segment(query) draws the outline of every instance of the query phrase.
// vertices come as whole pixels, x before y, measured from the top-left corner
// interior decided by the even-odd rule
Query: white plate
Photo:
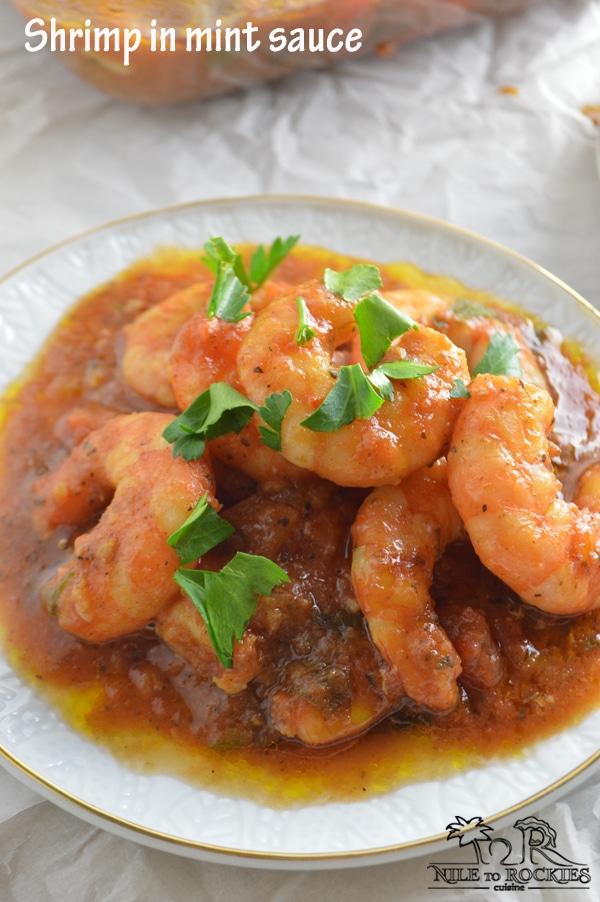
[[[66,726],[0,658],[0,749],[4,766],[58,804],[91,823],[144,844],[198,859],[275,868],[345,867],[430,853],[446,841],[445,826],[457,816],[481,818],[497,827],[516,813],[532,809],[569,788],[600,756],[600,710],[577,726],[531,748],[523,757],[469,770],[448,779],[416,784],[364,802],[275,810],[246,801],[219,797],[168,777],[137,775]],[[600,318],[589,305],[555,278],[519,256],[471,234],[432,220],[398,211],[328,199],[263,197],[216,201],[174,208],[124,221],[81,236],[31,261],[0,283],[0,379],[5,385],[18,375],[64,311],[76,298],[158,247],[169,243],[197,249],[211,235],[221,234],[233,243],[248,240],[269,243],[278,235],[300,233],[303,241],[382,262],[408,260],[428,272],[453,275],[471,287],[483,289],[520,303],[562,329],[600,360]]]

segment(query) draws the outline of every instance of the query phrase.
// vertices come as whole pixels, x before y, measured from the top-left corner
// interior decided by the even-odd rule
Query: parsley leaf
[[[297,243],[300,237],[299,235],[294,235],[284,239],[277,237],[272,244],[268,252],[265,249],[263,245],[259,245],[253,253],[250,262],[250,280],[254,289],[261,286],[281,263]]]
[[[470,393],[463,379],[458,376],[454,381],[450,394],[450,399],[459,399],[463,398],[467,399],[471,397]]]
[[[219,265],[208,306],[206,314],[210,317],[217,317],[227,322],[236,323],[252,313],[244,309],[247,305],[251,295],[232,267]]]
[[[466,320],[478,317],[483,317],[495,319],[499,319],[499,311],[493,308],[476,301],[466,298],[456,298],[449,311],[459,320]]]
[[[204,450],[207,441],[232,432],[237,433],[248,423],[252,416],[258,409],[256,405],[235,389],[224,382],[210,384],[209,388],[198,396],[186,409],[167,426],[162,435],[173,446],[173,457],[180,455],[187,461],[200,457]]]
[[[519,357],[520,350],[514,337],[511,333],[494,332],[491,336],[486,352],[473,370],[473,376],[485,373],[496,375],[505,375],[522,377],[522,369]]]
[[[393,397],[393,387],[389,378],[403,380],[417,378],[435,371],[440,367],[427,365],[414,360],[406,359],[387,362],[379,366],[369,375],[365,374],[359,364],[341,367],[335,384],[318,408],[300,424],[316,432],[333,432],[357,419],[369,419],[382,405],[384,400],[391,401]]]
[[[265,398],[264,403],[258,410],[259,413],[266,425],[259,426],[259,432],[262,443],[276,451],[281,451],[281,425],[284,417],[292,401],[292,395],[287,389],[280,393],[273,393]]]
[[[173,533],[167,540],[168,544],[176,551],[182,564],[186,565],[199,558],[234,532],[234,527],[226,520],[220,517],[209,503],[206,493],[199,499],[192,512],[180,528]]]
[[[319,407],[307,418],[300,423],[315,432],[332,432],[352,422],[357,418],[364,419],[368,418],[383,404],[383,400],[371,383],[358,363],[353,365],[343,366],[339,369],[336,382]]]
[[[393,388],[390,378],[400,380],[412,379],[435,372],[440,367],[427,365],[413,359],[405,359],[386,362],[375,369],[368,377],[371,383],[386,401],[393,401]]]
[[[377,291],[360,300],[353,314],[359,329],[362,356],[369,370],[373,369],[377,365],[388,349],[393,340],[409,330],[418,328],[412,319],[397,309],[387,301]]]
[[[316,332],[309,324],[311,316],[305,301],[300,295],[296,298],[299,320],[299,327],[296,333],[295,338],[296,344],[300,346],[306,344],[315,336]]]
[[[233,653],[234,639],[240,641],[250,620],[255,612],[258,595],[270,596],[274,588],[291,580],[278,565],[266,558],[239,552],[218,572],[199,570],[178,569],[174,575],[175,581],[190,598],[204,620],[213,646],[221,663],[228,668],[233,667]]]
[[[215,279],[207,310],[208,316],[214,316],[229,322],[236,322],[248,315],[249,311],[243,311],[249,300],[250,294],[242,258],[222,237],[214,237],[204,245],[206,256],[202,259],[215,275]]]
[[[356,264],[347,270],[338,272],[326,267],[324,274],[324,283],[326,288],[348,301],[354,301],[380,288],[383,285],[378,267],[372,264]]]
[[[221,237],[212,238],[203,246],[207,255],[201,259],[216,276],[207,311],[209,316],[214,316],[229,322],[237,322],[252,312],[244,309],[249,301],[250,294],[262,285],[299,240],[299,236],[291,236],[286,239],[277,238],[267,252],[262,244],[256,248],[251,257],[249,274],[246,269],[242,256]]]
[[[440,367],[421,363],[420,361],[409,359],[404,359],[385,362],[377,367],[377,371],[397,380],[404,380],[417,378],[431,373],[437,371]]]

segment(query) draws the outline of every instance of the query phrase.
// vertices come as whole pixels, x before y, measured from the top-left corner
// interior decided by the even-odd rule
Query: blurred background
[[[514,15],[483,15],[449,0],[412,2],[415,31],[442,29],[432,37],[406,42],[412,34],[381,22],[364,58],[347,58],[321,71],[307,71],[296,55],[288,54],[288,75],[232,93],[170,105],[148,105],[117,99],[69,72],[56,51],[26,52],[24,25],[32,10],[21,15],[5,0],[0,0],[0,69],[1,79],[0,182],[3,215],[0,227],[0,271],[4,272],[51,244],[106,221],[166,205],[213,197],[268,193],[318,194],[387,204],[438,217],[479,232],[531,257],[600,304],[598,260],[590,236],[598,234],[600,197],[595,155],[600,84],[600,5],[598,0],[542,0],[532,5],[514,0],[479,4],[496,12],[523,7]],[[162,94],[163,101],[182,91],[173,73],[172,54],[154,55],[152,74],[135,79],[136,53],[127,74],[106,75],[106,54],[101,69],[83,54],[63,54],[73,66],[83,56],[97,82],[123,94]],[[335,6],[354,21],[366,22],[366,3],[328,4],[318,22],[335,23]],[[193,71],[191,92],[229,87],[226,76],[207,87],[205,73]],[[266,75],[256,53],[246,55],[240,78]],[[406,3],[381,3],[388,16]],[[178,54],[185,67],[202,54]],[[439,11],[431,22],[423,14],[430,7]],[[84,9],[105,7],[88,1]]]

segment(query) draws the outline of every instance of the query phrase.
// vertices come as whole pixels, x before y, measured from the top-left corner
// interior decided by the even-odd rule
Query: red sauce
[[[467,605],[483,613],[502,654],[503,679],[492,689],[483,690],[463,679],[460,700],[453,712],[439,717],[406,703],[360,738],[315,750],[281,738],[270,723],[267,703],[274,689],[311,675],[310,691],[319,692],[318,668],[326,668],[328,698],[334,706],[346,704],[359,679],[371,681],[367,692],[379,693],[381,662],[358,608],[350,603],[350,526],[365,491],[341,489],[318,481],[311,489],[292,487],[275,497],[264,498],[248,480],[218,472],[220,497],[236,532],[218,554],[241,550],[264,554],[282,564],[292,578],[292,588],[276,590],[272,606],[257,609],[255,628],[260,633],[262,617],[278,618],[261,674],[242,693],[228,695],[179,658],[149,629],[103,645],[90,645],[65,632],[41,603],[39,589],[53,570],[67,559],[75,530],[62,526],[49,540],[38,539],[31,526],[34,480],[69,454],[61,418],[74,407],[125,412],[149,407],[125,385],[119,370],[123,326],[175,290],[208,276],[196,254],[172,251],[142,262],[85,298],[67,314],[20,383],[5,396],[0,479],[0,598],[3,644],[11,662],[77,728],[137,770],[174,773],[218,791],[258,798],[272,804],[353,799],[387,791],[405,781],[435,777],[503,755],[519,755],[531,742],[571,725],[599,703],[600,612],[568,620],[552,618],[522,605],[512,592],[481,565],[468,545],[453,546],[438,564],[433,591],[440,620],[452,637]],[[580,361],[565,355],[555,332],[532,327],[532,343],[553,387],[559,424],[569,422],[569,445],[563,447],[565,490],[584,463],[597,455],[599,402]],[[277,276],[291,282],[321,275],[324,265],[343,268],[353,261],[322,250],[301,248],[285,261]],[[400,264],[381,267],[386,287],[414,284],[464,296],[465,287]],[[469,292],[475,300],[490,300],[478,292]]]

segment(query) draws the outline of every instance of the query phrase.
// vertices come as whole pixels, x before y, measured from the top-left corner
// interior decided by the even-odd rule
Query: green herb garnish
[[[473,370],[473,375],[483,374],[504,375],[522,377],[522,369],[520,361],[520,350],[512,333],[494,332],[491,336],[485,353]]]
[[[326,267],[324,274],[324,283],[326,288],[348,301],[354,301],[376,290],[382,286],[381,276],[377,266],[370,264],[356,264],[347,270],[338,272]]]
[[[207,255],[201,259],[216,276],[208,306],[208,315],[217,317],[229,322],[237,322],[251,313],[245,309],[252,292],[259,289],[297,243],[299,236],[291,236],[286,239],[276,238],[268,251],[260,244],[251,255],[249,271],[247,271],[242,256],[221,237],[213,238],[203,246]]]
[[[306,344],[315,336],[316,332],[309,324],[311,316],[305,301],[300,295],[296,298],[299,320],[299,326],[295,336],[296,344],[300,346]]]
[[[181,456],[186,460],[196,459],[202,455],[207,441],[232,432],[237,433],[241,431],[258,409],[256,405],[235,389],[223,382],[211,384],[209,388],[198,396],[182,413],[171,422],[163,432],[163,436],[168,442],[173,444],[173,457]]]
[[[259,425],[259,433],[262,443],[276,451],[281,451],[281,427],[283,419],[292,401],[292,395],[287,389],[280,393],[273,393],[265,398],[264,403],[258,410],[259,413],[266,425]]]
[[[199,499],[192,512],[180,528],[167,539],[168,543],[176,552],[182,564],[186,565],[199,558],[234,532],[234,528],[229,522],[218,515],[208,501],[208,496],[204,495]]]
[[[498,310],[471,299],[461,297],[456,299],[450,307],[450,311],[458,320],[466,320],[479,317],[483,317],[495,319],[499,319],[499,312]]]
[[[274,587],[290,580],[286,573],[277,565],[265,557],[238,552],[219,572],[181,568],[176,570],[173,578],[199,611],[206,625],[212,644],[221,663],[229,669],[233,666],[233,639],[240,641],[255,610],[258,595],[270,596]],[[169,537],[168,542],[176,551],[183,565],[190,563],[216,546],[234,532],[234,528],[214,511],[205,495],[199,500],[192,513],[181,527]]]
[[[440,367],[427,365],[413,359],[405,359],[386,362],[377,367],[368,377],[370,381],[379,392],[385,400],[391,401],[393,397],[393,387],[389,379],[402,380],[411,380],[434,372]]]
[[[387,301],[376,291],[363,299],[357,304],[354,315],[359,331],[362,356],[369,370],[373,369],[379,362],[385,354],[393,341],[410,329],[418,328],[412,319],[397,309]]]
[[[211,642],[220,661],[227,668],[232,668],[234,640],[240,641],[255,611],[259,595],[270,596],[274,588],[290,580],[286,573],[276,564],[265,557],[238,552],[219,572],[200,570],[178,569],[173,578],[191,600],[205,622]]]
[[[520,361],[520,349],[512,333],[493,332],[491,336],[485,353],[473,370],[472,376],[483,374],[516,376],[522,378],[522,369]],[[471,395],[463,379],[455,378],[449,398],[456,399],[469,399]]]
[[[382,404],[383,400],[371,383],[359,364],[340,367],[338,372],[336,382],[319,407],[300,424],[316,432],[332,432],[356,420],[369,418]]]
[[[250,263],[249,286],[254,291],[265,282],[290,252],[299,240],[300,235],[294,235],[283,239],[277,236],[267,252],[262,244],[257,247],[251,257]]]
[[[181,456],[188,461],[199,458],[203,454],[207,441],[232,433],[239,433],[248,424],[254,413],[258,413],[266,425],[259,425],[259,432],[262,443],[277,451],[281,451],[281,423],[292,401],[292,394],[286,390],[281,393],[273,393],[265,398],[263,405],[258,406],[227,383],[219,382],[210,385],[209,389],[203,392],[177,417],[163,430],[163,437],[173,445],[173,457]]]
[[[459,377],[454,380],[452,388],[450,394],[450,399],[467,399],[471,397],[470,393],[463,379]]]
[[[439,368],[408,359],[379,363],[395,339],[410,329],[418,329],[413,320],[398,310],[375,291],[358,302],[354,313],[359,332],[362,357],[371,373],[365,373],[359,364],[341,367],[338,372],[336,382],[316,411],[300,424],[316,432],[332,432],[358,419],[366,419],[373,415],[385,402],[393,400],[393,386],[390,379],[402,380],[415,378],[432,373]],[[349,270],[341,274],[352,283]],[[361,290],[368,280],[360,276]]]

